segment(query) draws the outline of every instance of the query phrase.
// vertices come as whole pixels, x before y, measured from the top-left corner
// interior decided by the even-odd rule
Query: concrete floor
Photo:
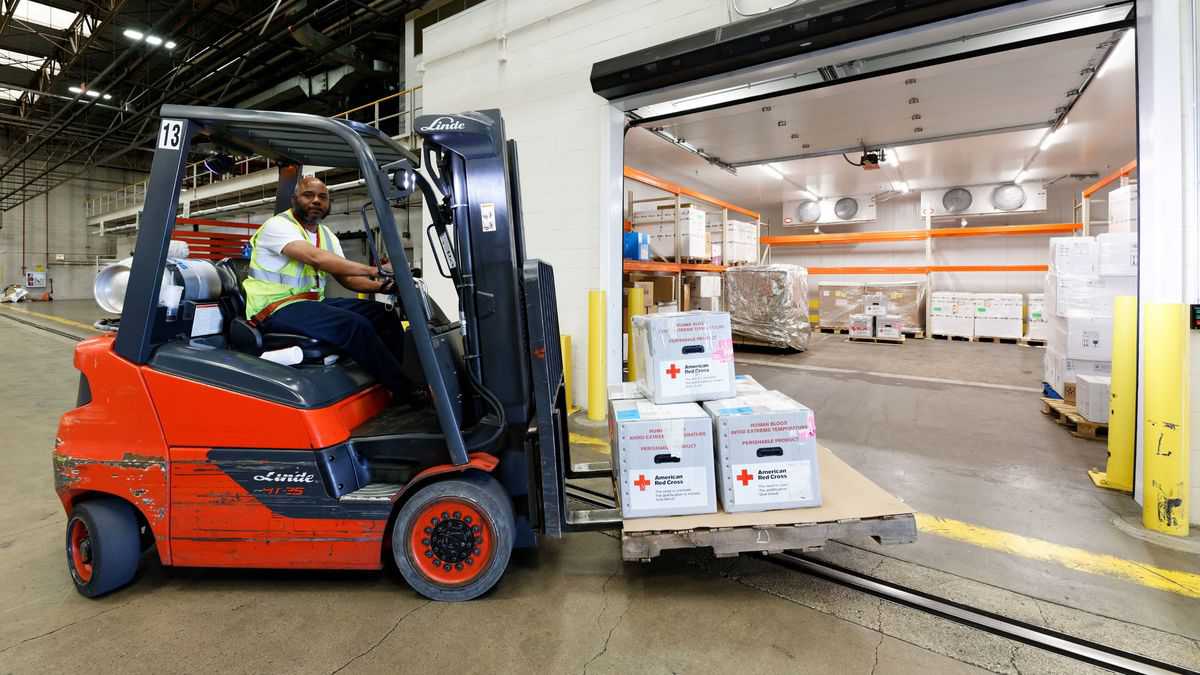
[[[747,557],[719,561],[701,552],[674,553],[647,565],[622,565],[617,541],[603,533],[576,535],[518,555],[496,591],[475,603],[430,605],[389,574],[164,569],[148,563],[134,586],[98,601],[85,600],[72,590],[61,551],[65,517],[51,487],[48,457],[58,416],[74,403],[76,378],[69,359],[73,341],[0,318],[0,354],[20,354],[6,365],[0,404],[7,420],[0,469],[7,478],[0,494],[0,576],[11,581],[0,586],[0,672],[61,671],[77,668],[139,672],[282,669],[308,673],[408,671],[451,668],[465,672],[712,672],[745,668],[748,653],[761,672],[1091,672],[1079,664]],[[813,407],[823,442],[861,471],[923,512],[1177,570],[1200,571],[1197,558],[1132,539],[1111,526],[1111,517],[1137,513],[1129,499],[1093,489],[1083,470],[1104,460],[1103,445],[1074,439],[1040,415],[1034,393],[864,374],[874,372],[1035,387],[1042,351],[1014,346],[913,341],[901,347],[845,343],[843,337],[817,336],[811,352],[790,356],[743,354],[742,361],[778,362],[805,370],[742,363],[741,370]],[[1200,600],[923,533],[913,545],[880,547],[868,541],[834,542],[820,557],[943,596],[1193,668],[1200,668]],[[90,303],[59,302],[0,308],[0,312],[31,311],[80,325],[28,314],[15,316],[79,335],[99,315]]]

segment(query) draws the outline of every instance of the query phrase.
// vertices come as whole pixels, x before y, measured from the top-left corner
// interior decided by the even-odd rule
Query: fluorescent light
[[[148,35],[144,38],[146,43],[152,46],[159,46],[163,44],[163,39],[160,37],[152,35]]]
[[[143,33],[139,31],[132,29],[126,29],[122,32],[124,36],[135,41],[140,41],[145,37]]]
[[[104,95],[103,93],[103,99],[106,100],[110,100],[112,99],[112,95],[110,94],[105,93]]]
[[[169,40],[164,43],[165,48],[169,50],[173,50],[177,45],[178,44],[173,41]]]
[[[781,180],[785,179],[783,173],[779,171],[776,167],[771,164],[763,164],[759,165],[767,174],[776,179]]]
[[[97,98],[101,96],[101,94],[99,91],[91,90],[86,90],[84,93],[88,96],[93,98]]]
[[[83,92],[83,91],[80,87],[72,86],[68,88],[69,92],[76,94],[84,93]]]
[[[1014,184],[1020,184],[1023,180],[1025,173],[1025,169],[1021,169],[1016,175],[1013,180]]]

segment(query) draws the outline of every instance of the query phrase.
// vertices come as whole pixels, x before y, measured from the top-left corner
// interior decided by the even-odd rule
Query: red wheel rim
[[[440,585],[455,586],[466,584],[481,576],[491,564],[494,541],[493,529],[490,521],[477,505],[463,499],[443,498],[431,503],[422,509],[413,521],[409,535],[408,555],[415,568],[431,581]]]
[[[80,518],[73,518],[69,525],[68,536],[68,556],[72,575],[81,583],[87,584],[92,577],[93,572],[92,555],[92,546],[87,526]]]

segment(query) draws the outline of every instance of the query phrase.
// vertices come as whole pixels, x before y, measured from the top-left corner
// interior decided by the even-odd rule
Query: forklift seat
[[[229,257],[215,263],[221,282],[221,295],[218,301],[223,314],[230,318],[226,331],[226,339],[235,350],[258,356],[267,351],[295,346],[300,347],[304,356],[303,363],[323,363],[326,357],[337,353],[335,345],[303,335],[284,333],[264,333],[256,326],[245,318],[245,297],[242,282],[248,274],[249,259]]]

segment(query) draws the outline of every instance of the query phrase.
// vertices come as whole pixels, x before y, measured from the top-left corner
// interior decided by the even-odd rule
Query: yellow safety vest
[[[246,294],[246,318],[251,319],[272,303],[291,296],[316,290],[323,300],[327,274],[291,258],[283,267],[273,270],[263,265],[259,257],[258,236],[264,230],[261,226],[250,239],[252,250],[248,273],[243,283]],[[318,225],[318,247],[334,253],[332,233],[323,225]],[[304,228],[288,210],[272,218],[285,218],[299,230],[302,236],[306,236]],[[291,303],[280,304],[276,309]]]

